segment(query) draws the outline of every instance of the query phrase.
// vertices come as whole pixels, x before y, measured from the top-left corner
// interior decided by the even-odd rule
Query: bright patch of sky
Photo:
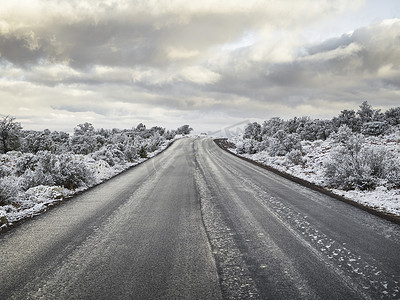
[[[369,26],[381,22],[386,19],[391,19],[400,18],[400,1],[396,0],[366,0],[359,6],[355,7],[351,7],[347,10],[345,10],[341,13],[320,21],[311,28],[306,31],[304,36],[309,43],[319,42],[331,38],[337,37],[347,33],[351,33],[356,29]]]

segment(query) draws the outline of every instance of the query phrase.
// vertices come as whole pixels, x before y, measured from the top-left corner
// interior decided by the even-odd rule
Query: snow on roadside
[[[7,204],[0,207],[0,232],[10,226],[19,221],[41,214],[50,207],[83,191],[88,189],[93,186],[101,183],[128,169],[145,161],[155,156],[167,148],[174,141],[183,137],[178,135],[173,139],[167,141],[159,147],[159,149],[148,154],[148,158],[139,158],[133,163],[116,164],[111,166],[103,160],[95,160],[89,156],[76,155],[92,172],[95,179],[93,185],[88,187],[83,187],[73,190],[58,186],[47,186],[41,185],[33,187],[24,192],[19,192],[12,204]],[[14,168],[16,161],[18,158],[18,153],[2,154],[2,164],[3,168]],[[19,177],[14,177],[15,184],[18,184]]]
[[[234,148],[228,150],[240,156],[245,157],[294,176],[328,189],[324,181],[324,169],[323,164],[328,158],[331,148],[330,139],[324,141],[318,140],[313,142],[307,141],[302,141],[302,145],[303,153],[307,153],[303,157],[303,164],[295,165],[287,160],[285,156],[279,156],[271,157],[265,150],[254,154],[237,154]],[[329,189],[331,192],[361,204],[372,208],[382,212],[400,216],[400,189],[390,189],[385,186],[380,186],[373,190],[364,191],[358,190],[353,190],[347,191],[336,189]],[[388,150],[392,152],[399,152],[399,138],[396,134],[391,136],[377,137],[367,137],[364,143],[376,147],[383,146]],[[229,139],[230,142],[236,145],[243,141],[241,137],[237,136]]]

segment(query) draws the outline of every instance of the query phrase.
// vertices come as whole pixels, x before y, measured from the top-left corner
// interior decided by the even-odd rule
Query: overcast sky
[[[157,125],[172,129],[184,124],[190,124],[198,132],[215,131],[237,123],[267,119],[274,116],[285,118],[307,115],[316,118],[331,118],[344,109],[356,109],[365,99],[375,107],[383,110],[400,105],[400,0],[363,1],[359,0],[304,0],[300,1],[234,0],[119,0],[100,1],[94,0],[2,0],[0,6],[0,115],[14,115],[25,129],[43,129],[71,131],[78,124],[89,122],[97,128],[130,128],[142,122],[149,127]]]

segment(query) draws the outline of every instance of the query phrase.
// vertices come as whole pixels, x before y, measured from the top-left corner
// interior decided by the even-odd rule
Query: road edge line
[[[258,166],[271,172],[284,178],[308,188],[321,193],[358,208],[371,214],[375,215],[393,223],[400,225],[400,217],[386,212],[380,211],[371,207],[367,206],[345,197],[334,193],[331,191],[323,187],[310,182],[304,179],[300,178],[258,162],[245,157],[240,156],[228,150],[228,143],[226,138],[219,138],[217,139],[213,139],[214,142],[218,147],[234,156],[246,161],[254,165]]]
[[[53,209],[70,201],[74,198],[91,190],[106,182],[115,178],[152,159],[165,151],[179,139],[175,139],[170,143],[163,149],[155,155],[147,159],[129,167],[107,179],[101,182],[89,187],[85,190],[77,191],[71,195],[60,199],[59,201],[55,201],[50,203],[46,205],[44,209],[32,215],[28,215],[23,218],[16,221],[6,227],[0,229],[0,236],[13,229],[20,226],[22,224],[42,215],[47,212]]]

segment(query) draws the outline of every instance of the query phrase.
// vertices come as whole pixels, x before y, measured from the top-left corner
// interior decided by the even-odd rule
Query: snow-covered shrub
[[[103,139],[100,139],[100,145],[98,145],[97,135],[96,135],[94,127],[91,123],[86,122],[86,123],[78,125],[74,130],[74,134],[70,141],[70,146],[72,150],[75,154],[82,154],[86,155],[91,153],[97,150],[101,147],[101,143],[104,143]]]
[[[168,140],[169,140],[173,139],[176,135],[176,131],[175,130],[169,131],[169,130],[165,132],[163,136]]]
[[[43,173],[47,173],[51,174],[52,173],[56,170],[58,159],[57,155],[55,155],[48,151],[41,151],[37,153],[38,160],[37,165],[37,169],[40,169]]]
[[[350,150],[343,146],[338,146],[332,150],[329,158],[325,163],[325,179],[329,186],[346,190],[358,189],[362,190],[373,189],[378,185],[387,184],[391,187],[400,187],[400,168],[398,160],[393,153],[389,152],[384,147],[379,147],[363,146],[359,149]]]
[[[274,134],[272,138],[270,138],[269,143],[268,153],[272,156],[284,156],[289,152],[296,149],[301,150],[301,142],[300,138],[298,134],[288,134],[282,130],[279,130],[278,132]]]
[[[372,136],[377,136],[382,135],[388,132],[389,127],[387,123],[386,122],[382,122],[377,121],[373,122],[368,122],[363,124],[361,128],[361,133],[365,135]]]
[[[55,177],[59,175],[58,156],[48,151],[40,151],[36,153],[38,154],[32,156],[24,154],[18,161],[17,166],[19,166],[18,172],[24,171],[22,177],[21,175],[22,180],[21,187],[23,190],[27,190],[32,187],[39,185],[54,185],[55,181]]]
[[[18,181],[18,177],[12,176],[5,176],[7,177],[0,178],[0,205],[4,205],[7,204],[14,198],[18,195],[18,187],[19,183]]]
[[[32,153],[36,153],[40,151],[49,151],[54,152],[56,151],[56,147],[55,143],[52,139],[51,132],[47,129],[43,131],[25,131],[24,136],[22,140],[21,151],[27,153],[27,152]]]
[[[34,170],[36,165],[38,161],[37,156],[31,153],[23,153],[25,154],[20,153],[15,166],[15,174],[19,176],[25,173],[26,170]]]
[[[330,154],[329,159],[325,161],[324,165],[325,169],[325,179],[328,185],[328,186],[345,190],[351,190],[357,188],[363,189],[367,189],[372,186],[371,178],[365,178],[361,169],[362,165],[357,157],[352,155],[346,151],[345,151],[344,147],[337,147],[332,150]]]
[[[290,162],[295,165],[299,165],[303,163],[303,158],[302,151],[301,151],[298,149],[294,149],[292,150],[286,154],[286,159]]]
[[[239,154],[244,154],[245,152],[244,142],[240,141],[236,143],[236,153]]]
[[[258,146],[259,143],[251,139],[245,139],[242,141],[237,143],[236,146],[236,153],[238,154],[242,154],[246,153],[249,154],[253,154],[257,152]]]
[[[71,154],[63,154],[59,156],[59,160],[58,164],[59,168],[59,173],[55,177],[55,185],[62,186],[71,190],[78,189],[76,188],[91,186],[94,182],[94,177],[92,173],[88,167],[81,161],[77,159]]]
[[[361,147],[365,140],[364,136],[361,134],[357,133],[353,133],[353,131],[346,125],[341,125],[336,133],[332,133],[330,137],[331,140],[334,145],[339,145],[345,147],[348,151],[352,152],[357,151],[357,152],[361,150]]]
[[[248,142],[246,143],[245,144],[245,149],[246,153],[251,154],[255,154],[257,151],[258,146],[259,142],[255,140],[251,139],[250,139],[246,141]]]
[[[147,158],[147,147],[146,145],[142,145],[139,150],[138,153],[139,157],[142,158]]]
[[[261,125],[256,122],[252,123],[250,123],[245,127],[243,137],[245,139],[252,139],[257,141],[261,141],[262,139],[262,135],[261,131],[262,131]]]
[[[40,203],[46,201],[58,199],[60,199],[70,194],[70,191],[64,188],[57,186],[53,186],[39,185],[29,189],[25,192],[23,196],[23,200],[28,201],[30,201],[34,203]]]
[[[95,137],[82,135],[82,136],[79,135],[77,136],[72,137],[70,146],[71,146],[72,151],[76,154],[82,154],[86,155],[91,153],[95,151],[96,149],[96,141]]]
[[[20,123],[15,121],[15,117],[10,116],[6,116],[0,119],[0,153],[6,153],[9,151],[18,150],[20,146],[21,138],[21,132],[22,128]]]
[[[190,134],[191,131],[193,131],[193,127],[192,129],[189,125],[184,125],[182,126],[178,128],[177,127],[176,133],[179,134],[185,135]]]
[[[44,172],[43,168],[37,168],[36,170],[32,171],[31,169],[27,169],[21,177],[21,189],[25,191],[32,187],[39,185],[48,185],[50,186],[55,184],[54,175],[55,174]],[[58,170],[58,168],[55,170],[54,171]]]
[[[265,139],[264,139],[260,142],[258,142],[256,148],[256,152],[259,152],[267,150],[270,145],[270,142],[268,138],[267,138]]]
[[[132,144],[128,144],[125,148],[124,152],[125,158],[126,158],[128,162],[133,162],[137,159],[138,155],[136,149]]]
[[[160,132],[154,132],[152,136],[148,139],[148,150],[151,152],[153,152],[159,149],[160,145],[162,145],[163,144],[165,140],[159,133]]]
[[[264,136],[271,137],[280,130],[283,130],[285,126],[286,127],[287,127],[284,131],[289,132],[291,131],[285,130],[291,127],[292,123],[286,122],[280,118],[278,117],[274,117],[270,119],[265,121],[264,122],[262,126],[261,131],[261,132]]]
[[[102,147],[101,149],[91,154],[91,157],[97,161],[102,160],[108,163],[110,166],[114,166],[115,164],[115,158],[114,158],[112,150],[106,147]]]
[[[393,126],[400,125],[400,107],[395,107],[397,108],[391,108],[385,112],[385,118],[386,122]]]
[[[338,117],[334,117],[332,120],[334,127],[338,128],[344,125],[350,128],[354,132],[359,132],[361,127],[361,121],[357,116],[355,111],[353,110],[346,110],[348,109],[341,111],[340,115]]]

